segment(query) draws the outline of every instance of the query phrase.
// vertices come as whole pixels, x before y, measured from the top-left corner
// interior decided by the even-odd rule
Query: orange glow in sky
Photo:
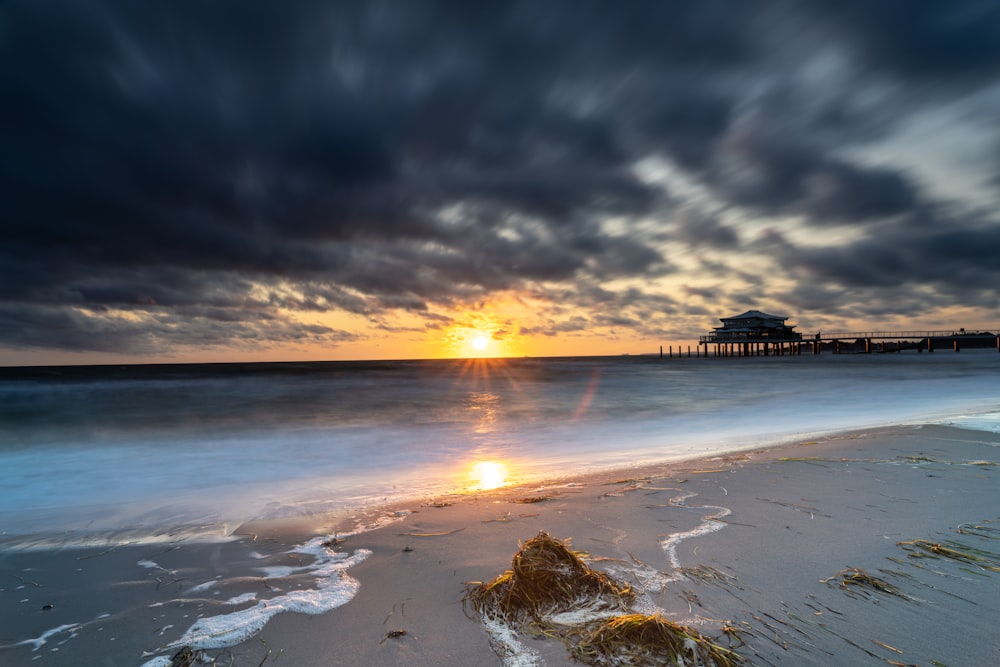
[[[501,315],[500,310],[496,304],[481,305],[478,309],[470,311],[462,311],[448,314],[452,319],[451,325],[443,330],[442,348],[439,355],[463,358],[496,357],[517,356],[520,337],[513,333],[518,327],[510,317]]]

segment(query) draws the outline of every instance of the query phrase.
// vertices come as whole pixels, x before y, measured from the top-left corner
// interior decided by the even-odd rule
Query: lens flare
[[[501,487],[506,483],[507,470],[505,465],[501,463],[493,461],[478,462],[472,466],[471,476],[475,484],[474,488],[478,490],[489,490]]]

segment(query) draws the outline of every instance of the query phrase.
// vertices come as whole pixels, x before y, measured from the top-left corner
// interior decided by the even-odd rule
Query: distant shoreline
[[[620,361],[624,363],[657,363],[661,361],[688,359],[694,360],[719,359],[713,356],[688,356],[686,351],[682,353],[675,350],[673,358],[661,357],[657,351],[600,355],[483,357],[428,358],[422,359],[319,360],[307,361],[265,361],[122,363],[0,366],[0,380],[20,380],[39,379],[62,380],[85,379],[88,373],[100,373],[110,378],[135,379],[168,375],[200,375],[207,371],[229,371],[234,375],[260,373],[292,373],[319,372],[338,369],[362,370],[366,368],[386,368],[395,365],[445,365],[524,363],[555,361]],[[821,356],[804,353],[800,355],[752,355],[747,358],[774,359],[787,359],[837,356],[825,348]],[[961,350],[981,354],[984,350],[996,352],[994,338],[990,338],[986,344],[964,346]],[[862,347],[852,348],[842,355],[865,354]],[[907,357],[927,353],[908,348],[903,351]],[[946,354],[951,354],[951,350],[939,349]]]

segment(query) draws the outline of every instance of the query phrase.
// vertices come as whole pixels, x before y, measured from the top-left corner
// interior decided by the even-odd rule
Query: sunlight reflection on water
[[[474,482],[473,490],[489,490],[501,487],[506,483],[507,472],[507,468],[505,464],[494,461],[483,461],[475,463],[472,467],[471,476]]]

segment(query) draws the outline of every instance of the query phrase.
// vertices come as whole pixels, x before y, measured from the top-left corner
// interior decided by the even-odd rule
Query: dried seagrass
[[[605,574],[591,569],[582,559],[579,554],[545,532],[540,532],[537,536],[525,542],[512,559],[511,568],[490,582],[479,584],[467,592],[467,599],[479,614],[516,625],[531,620],[537,624],[545,622],[543,617],[581,608],[598,609],[625,609],[636,596],[630,587],[616,582]]]
[[[581,636],[571,649],[572,656],[577,660],[586,664],[599,666],[626,665],[637,667],[659,665],[713,665],[717,667],[735,667],[744,663],[740,655],[731,650],[714,643],[700,634],[697,630],[670,621],[659,615],[630,614],[616,616],[598,625]]]

